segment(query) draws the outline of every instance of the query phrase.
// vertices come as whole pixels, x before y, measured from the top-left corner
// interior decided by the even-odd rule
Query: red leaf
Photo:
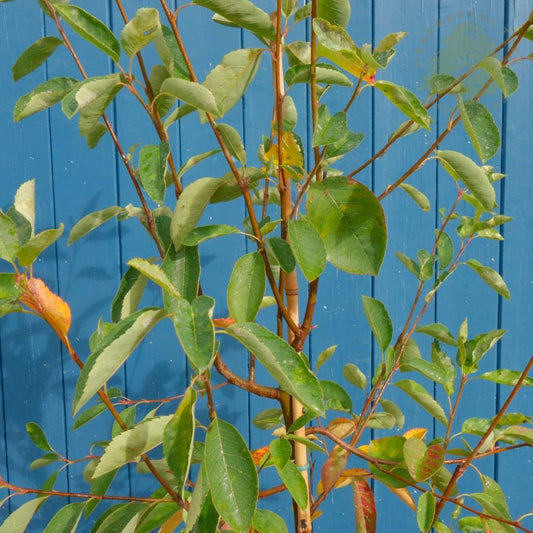
[[[375,533],[377,524],[377,517],[374,496],[372,491],[369,485],[364,478],[355,478],[352,484],[353,490],[354,512],[355,512],[356,530],[357,533]]]

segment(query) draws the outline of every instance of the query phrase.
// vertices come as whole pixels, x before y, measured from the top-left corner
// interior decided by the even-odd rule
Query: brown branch
[[[214,361],[214,365],[218,372],[230,383],[246,391],[262,397],[280,400],[280,390],[276,388],[260,385],[254,381],[247,380],[237,375],[230,370],[222,359],[219,352],[217,354]]]
[[[39,496],[52,496],[73,498],[92,499],[118,501],[140,502],[153,503],[172,503],[174,500],[160,498],[146,497],[124,496],[117,495],[95,494],[81,493],[53,490],[44,490],[25,487],[20,487],[12,484],[6,481],[0,476],[0,488],[5,488],[17,494],[35,494]]]
[[[443,494],[443,500],[439,501],[435,513],[435,521],[443,509],[445,502],[444,498],[448,497],[454,489],[458,481],[478,454],[478,453],[497,426],[500,420],[517,394],[533,365],[533,357],[531,357],[512,390],[507,399],[476,446],[462,464],[457,466]]]

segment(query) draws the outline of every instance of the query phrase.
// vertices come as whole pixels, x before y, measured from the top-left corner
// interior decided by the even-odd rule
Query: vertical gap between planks
[[[501,110],[501,139],[500,172],[505,174],[507,165],[506,156],[507,140],[506,136],[507,116],[507,102],[502,94],[501,101],[502,101]],[[510,3],[506,1],[504,5],[503,28],[503,40],[508,38],[510,31]],[[499,272],[503,279],[504,271],[504,262],[505,240],[499,242],[498,253],[498,260]],[[505,213],[506,199],[506,179],[500,180],[500,213]],[[498,296],[497,327],[499,330],[502,326],[503,316],[503,300],[502,296]],[[495,410],[496,414],[501,406],[501,385],[496,385]],[[498,342],[496,348],[497,369],[500,369],[502,360],[502,343]],[[498,453],[494,458],[494,479],[498,482],[500,462]],[[505,239],[505,225],[502,225],[500,232]],[[508,45],[503,50],[504,55],[507,53]]]

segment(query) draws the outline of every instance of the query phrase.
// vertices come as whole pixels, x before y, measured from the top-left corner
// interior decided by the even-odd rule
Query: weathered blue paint
[[[58,50],[49,63],[15,85],[10,78],[10,68],[18,55],[38,37],[52,32],[51,21],[40,15],[33,5],[20,1],[0,5],[0,142],[1,169],[0,208],[7,208],[20,182],[36,177],[38,228],[48,228],[64,222],[68,230],[83,214],[112,205],[126,205],[137,200],[108,137],[91,153],[77,133],[77,120],[67,121],[58,108],[12,124],[12,107],[19,96],[47,78],[71,73],[73,66],[66,49]],[[530,321],[533,314],[533,246],[529,230],[533,225],[532,149],[533,77],[530,65],[523,61],[515,67],[522,86],[507,103],[493,90],[487,102],[503,133],[502,150],[489,163],[509,176],[498,185],[499,206],[516,220],[504,228],[505,242],[478,242],[475,256],[503,273],[512,293],[512,302],[502,301],[466,268],[459,272],[439,296],[426,321],[440,321],[455,331],[467,314],[472,333],[500,327],[510,330],[501,344],[486,357],[485,367],[521,368],[530,356],[533,337]],[[47,469],[29,472],[28,464],[40,454],[25,435],[24,423],[33,420],[44,428],[55,448],[72,459],[87,455],[86,442],[105,438],[106,431],[95,423],[70,434],[72,390],[78,370],[46,327],[28,315],[6,317],[0,321],[0,474],[15,485],[37,487],[48,477]],[[429,77],[438,72],[460,74],[497,44],[530,13],[526,1],[457,0],[388,2],[354,1],[351,27],[357,43],[377,42],[388,32],[404,30],[410,34],[398,47],[397,56],[382,77],[407,86],[424,100]],[[433,213],[421,213],[404,193],[399,191],[385,200],[390,243],[380,279],[348,276],[329,267],[323,277],[313,333],[306,349],[313,360],[329,345],[338,344],[337,354],[320,371],[321,380],[337,376],[345,363],[355,362],[370,376],[381,357],[374,348],[359,301],[363,293],[384,300],[397,327],[405,317],[414,293],[414,284],[393,256],[397,249],[411,255],[431,245]],[[38,263],[35,272],[70,303],[73,314],[72,338],[80,355],[87,356],[89,335],[100,317],[108,318],[110,302],[128,258],[155,255],[148,239],[138,233],[134,220],[122,224],[110,223],[68,249],[65,238]],[[130,397],[158,398],[182,393],[188,372],[169,325],[160,325],[114,381]],[[189,8],[183,12],[182,30],[201,79],[226,52],[241,46],[258,46],[253,37],[213,24],[204,32],[209,16],[202,8]],[[365,141],[351,159],[340,167],[350,172],[381,147],[403,118],[380,94],[366,91],[349,112],[350,128],[366,133]],[[242,131],[248,153],[254,154],[271,118],[270,74],[267,56],[246,98],[224,120]],[[530,511],[533,469],[528,449],[487,461],[483,467],[505,487],[513,517]],[[216,316],[224,316],[226,308],[224,287],[236,259],[248,247],[243,237],[233,236],[201,247],[205,266],[201,277],[206,292],[217,297]],[[357,177],[378,193],[402,173],[435,138],[434,133],[409,136]],[[221,415],[234,423],[254,447],[265,443],[264,436],[250,424],[255,415],[270,404],[224,386],[215,393]],[[111,115],[124,147],[155,141],[140,107],[127,95],[121,95]],[[383,486],[376,485],[380,532],[417,530],[412,512]],[[428,161],[412,178],[436,206],[451,206],[455,193],[453,183],[434,161]],[[192,114],[170,131],[182,162],[197,153],[217,147]],[[353,515],[350,488],[336,492],[324,506],[324,518],[316,521],[316,531],[353,531]],[[465,394],[466,416],[491,416],[502,402],[508,389],[474,383]],[[245,209],[237,203],[209,211],[206,221],[240,224]],[[55,488],[73,491],[87,491],[79,466],[62,472]],[[120,26],[120,17],[110,0],[97,2],[79,1],[102,19]],[[225,355],[231,367],[244,375],[247,371],[246,354],[233,343],[225,341]],[[221,176],[224,161],[217,156],[200,165],[190,176]],[[116,492],[152,491],[153,484],[122,475]],[[82,44],[80,53],[90,74],[101,73],[101,56]],[[471,152],[464,132],[460,129],[446,140],[443,148]],[[532,393],[523,389],[510,410],[531,413]],[[55,510],[49,502],[36,518],[31,530],[40,532]],[[446,126],[450,105],[444,104],[431,113],[439,132]],[[416,410],[409,425],[434,430],[426,413]],[[0,521],[22,502],[17,497],[0,508]],[[393,390],[388,397],[410,410],[415,405]],[[305,117],[300,117],[299,133],[308,140],[310,128]],[[281,497],[269,503],[273,509],[284,513]],[[261,8],[272,12],[274,0],[261,0]],[[357,406],[363,398],[347,384]],[[125,4],[131,14],[139,3],[129,0]],[[477,478],[471,477],[472,488],[480,486]],[[263,310],[273,326],[275,317]],[[434,393],[443,401],[442,392],[437,388]],[[279,483],[274,475],[268,483]]]

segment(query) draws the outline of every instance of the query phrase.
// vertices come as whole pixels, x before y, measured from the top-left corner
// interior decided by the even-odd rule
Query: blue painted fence
[[[59,50],[46,65],[14,85],[9,70],[19,54],[41,35],[55,34],[52,22],[40,14],[34,3],[21,0],[0,5],[0,208],[7,209],[20,183],[36,177],[38,229],[55,227],[62,221],[68,230],[82,215],[109,206],[137,203],[133,191],[108,137],[92,152],[77,133],[77,121],[69,121],[55,108],[14,125],[11,114],[16,99],[47,78],[72,74],[75,70],[66,49]],[[502,149],[489,163],[509,176],[498,185],[499,206],[515,220],[503,228],[505,242],[487,241],[476,243],[471,253],[505,277],[513,298],[504,302],[469,269],[460,269],[439,296],[426,321],[444,322],[454,332],[467,315],[472,334],[503,327],[510,331],[485,359],[484,368],[522,368],[528,360],[533,346],[533,244],[532,240],[533,158],[533,70],[526,60],[515,65],[521,86],[509,101],[503,101],[498,90],[490,89],[486,102],[503,133]],[[39,487],[50,473],[46,468],[30,471],[29,464],[40,455],[25,433],[25,423],[32,420],[42,426],[56,450],[73,460],[88,455],[86,443],[105,438],[105,430],[92,423],[72,433],[70,410],[77,369],[46,326],[29,315],[16,315],[0,320],[0,475],[17,486]],[[389,32],[404,30],[409,33],[383,77],[410,88],[423,100],[428,92],[428,78],[438,72],[460,75],[499,43],[530,14],[530,0],[404,0],[354,0],[351,27],[357,43],[377,42]],[[321,371],[322,380],[339,376],[343,365],[353,361],[370,376],[378,360],[360,304],[361,294],[372,295],[386,303],[398,330],[414,296],[415,284],[395,258],[395,250],[411,255],[431,245],[436,212],[422,213],[401,190],[385,199],[390,246],[379,278],[352,277],[329,267],[323,278],[314,330],[307,349],[312,359],[331,344],[338,344],[337,354]],[[128,258],[157,254],[133,221],[121,224],[110,223],[67,249],[65,236],[39,260],[34,272],[71,304],[73,318],[71,337],[80,356],[88,355],[88,337],[101,317],[108,320],[111,301]],[[161,325],[127,363],[116,382],[130,398],[161,398],[182,393],[188,372],[169,325]],[[199,7],[183,10],[181,27],[200,79],[231,49],[258,45],[250,35],[208,22],[208,13]],[[379,95],[367,90],[350,111],[350,128],[366,133],[366,140],[342,169],[353,170],[381,146],[404,118]],[[432,112],[436,128],[404,139],[359,177],[378,193],[405,171],[446,126],[452,104],[444,104]],[[498,480],[506,491],[513,517],[530,512],[533,483],[533,452],[528,448],[483,462],[484,472]],[[243,133],[249,155],[255,153],[262,133],[268,130],[271,111],[270,73],[266,59],[247,96],[227,120]],[[206,293],[217,297],[216,316],[225,316],[225,285],[235,261],[247,245],[240,236],[205,245],[202,281]],[[265,444],[264,437],[250,422],[267,404],[228,387],[217,390],[216,399],[222,417],[234,422],[253,447]],[[132,98],[120,97],[111,115],[124,148],[153,141],[148,121]],[[380,484],[374,488],[379,511],[378,532],[409,532],[417,530],[413,513]],[[435,206],[450,206],[454,199],[454,184],[432,159],[413,176],[413,183],[421,188]],[[196,153],[215,148],[215,141],[192,115],[170,131],[182,161]],[[464,398],[464,416],[492,417],[509,389],[478,381],[470,386]],[[316,522],[317,531],[352,531],[354,527],[350,488],[336,492],[324,508],[324,517]],[[236,203],[208,211],[208,220],[240,225],[245,209]],[[111,0],[77,2],[120,29],[120,18]],[[86,492],[79,465],[60,472],[56,489]],[[391,391],[388,397],[413,412],[408,426],[433,428],[431,419],[397,392]],[[102,74],[102,55],[90,50],[74,36],[89,75]],[[116,493],[150,492],[150,482],[125,475],[118,479]],[[448,137],[443,147],[475,155],[462,128]],[[246,354],[231,344],[224,355],[235,372],[246,372]],[[532,392],[523,389],[510,409],[533,415]],[[214,158],[199,167],[194,176],[221,176],[223,160]],[[33,531],[42,531],[55,506],[49,501],[35,518]],[[18,496],[0,507],[0,520],[24,501]],[[159,3],[126,1],[130,15],[139,6]],[[261,8],[272,12],[274,0],[261,0]],[[300,118],[300,131],[306,136],[306,118]],[[525,56],[532,50],[530,42],[521,47]],[[282,499],[271,504],[281,513]],[[355,405],[363,400],[352,389]],[[293,97],[306,97],[302,88]],[[480,488],[474,475],[471,486]],[[440,389],[434,392],[443,401]]]

